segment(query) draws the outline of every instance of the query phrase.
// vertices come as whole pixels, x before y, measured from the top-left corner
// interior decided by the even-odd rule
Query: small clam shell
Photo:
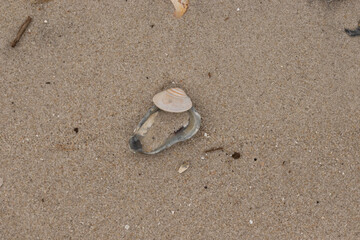
[[[183,16],[187,9],[189,4],[189,0],[171,0],[171,1],[173,4],[175,8],[175,12],[174,13],[175,17],[179,18],[179,17]]]
[[[191,100],[182,89],[178,88],[171,88],[157,94],[153,97],[153,101],[156,106],[162,110],[167,112],[171,112],[178,113],[187,111],[192,107],[192,103]]]

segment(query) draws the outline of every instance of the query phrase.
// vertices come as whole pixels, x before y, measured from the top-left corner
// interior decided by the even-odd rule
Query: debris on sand
[[[189,4],[189,0],[171,0],[171,1],[173,4],[175,8],[174,16],[178,18],[181,18],[179,17],[183,16],[187,9]]]
[[[54,0],[31,0],[31,3],[36,4],[41,4],[46,3],[52,1]]]
[[[20,27],[14,40],[12,41],[11,46],[12,47],[14,48],[17,44],[21,38],[27,28],[30,23],[31,23],[32,19],[29,15],[27,18]]]
[[[215,148],[211,148],[204,151],[206,153],[208,153],[221,150],[222,151],[225,149],[222,147],[213,147]]]
[[[239,154],[241,153],[235,152],[232,154],[232,158],[235,159],[239,159],[241,155]]]
[[[349,36],[353,37],[356,36],[360,36],[360,22],[359,20],[357,28],[354,30],[350,30],[345,28],[345,34],[346,32]]]
[[[178,170],[179,173],[183,173],[184,172],[189,168],[190,164],[188,163],[183,163]]]

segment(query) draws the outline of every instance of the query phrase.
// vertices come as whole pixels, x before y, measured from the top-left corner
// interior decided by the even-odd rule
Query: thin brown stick
[[[216,148],[211,148],[207,150],[203,151],[206,153],[212,152],[220,150],[223,150],[223,147],[218,147]]]
[[[73,151],[77,150],[73,145],[72,143],[70,146],[66,144],[56,144],[55,146],[56,150],[63,151]]]
[[[19,41],[22,36],[30,23],[31,23],[32,19],[29,15],[26,20],[24,22],[19,29],[19,30],[14,40],[12,41],[11,46],[12,47],[14,48]]]

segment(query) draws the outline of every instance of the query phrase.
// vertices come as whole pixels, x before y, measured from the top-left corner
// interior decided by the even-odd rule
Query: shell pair
[[[182,89],[178,88],[173,88],[166,90],[159,93],[154,96],[153,99],[155,106],[151,107],[142,119],[134,131],[134,135],[130,138],[129,144],[132,151],[147,154],[155,154],[171,146],[176,143],[184,141],[190,138],[195,135],[198,131],[200,127],[201,121],[201,117],[192,105],[191,100]],[[178,131],[171,135],[158,147],[149,151],[146,151],[143,149],[142,140],[149,130],[154,123],[157,115],[160,110],[167,112],[175,113],[188,112],[189,116],[189,120],[186,126],[184,126]]]

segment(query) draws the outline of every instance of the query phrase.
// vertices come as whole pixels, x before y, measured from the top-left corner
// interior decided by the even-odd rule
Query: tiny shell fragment
[[[173,4],[175,8],[175,12],[174,13],[175,17],[180,18],[182,16],[183,16],[187,9],[189,4],[189,0],[171,0],[171,1]]]
[[[0,178],[0,188],[3,184],[3,180],[4,179]]]
[[[189,163],[185,163],[181,165],[178,171],[180,173],[182,173],[186,171],[189,167],[190,166]]]

